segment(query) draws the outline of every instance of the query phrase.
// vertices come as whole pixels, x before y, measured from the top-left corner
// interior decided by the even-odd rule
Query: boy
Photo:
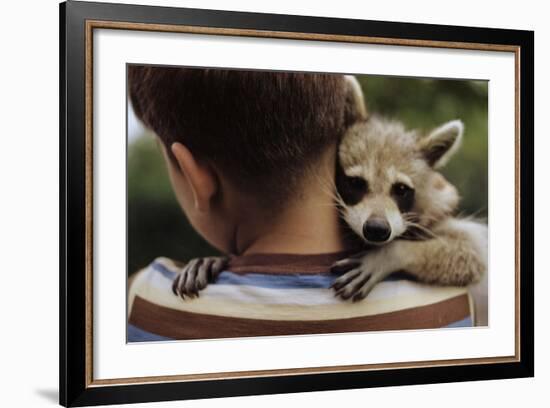
[[[172,283],[179,269],[177,262],[160,257],[138,274],[129,290],[129,341],[281,335],[471,325],[469,297],[466,290],[457,288],[427,288],[406,280],[382,282],[367,300],[354,304],[336,299],[329,288],[335,277],[328,272],[335,261],[358,250],[353,237],[343,226],[333,201],[336,152],[339,140],[357,113],[347,82],[339,75],[131,66],[128,71],[130,97],[136,114],[158,137],[175,195],[190,223],[208,242],[231,256],[228,265],[221,270],[212,267],[216,259],[196,260],[214,271],[215,282],[195,296],[177,297],[172,292]],[[395,302],[393,295],[405,291],[409,294],[406,302]]]

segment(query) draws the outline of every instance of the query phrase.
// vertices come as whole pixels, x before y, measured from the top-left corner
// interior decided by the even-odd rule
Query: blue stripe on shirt
[[[127,342],[141,342],[156,341],[160,341],[173,340],[170,338],[151,333],[131,324],[127,324]]]
[[[254,273],[238,274],[228,271],[222,271],[219,275],[215,283],[223,285],[246,285],[266,288],[277,289],[306,288],[328,289],[339,275],[327,273],[321,274],[270,274]],[[152,266],[154,270],[160,273],[166,278],[172,280],[176,277],[176,273],[159,262],[153,262]],[[395,274],[385,279],[386,281],[403,279],[403,274]]]
[[[290,275],[260,274],[256,273],[238,274],[228,271],[222,271],[215,283],[223,285],[247,285],[259,287],[280,289],[293,288],[328,288],[336,278],[336,275],[322,274],[294,274]],[[169,279],[174,279],[177,274],[160,263],[154,262],[153,269]]]
[[[228,271],[223,271],[218,277],[215,284],[238,285],[247,285],[266,288],[277,289],[300,288],[329,288],[337,276],[331,275],[323,275],[319,274],[313,275],[309,274],[277,275],[250,273],[242,275],[233,273]]]
[[[165,277],[171,280],[173,280],[176,276],[176,272],[172,271],[162,264],[158,262],[153,262],[151,265],[152,269],[158,272],[159,272]]]
[[[464,319],[459,321],[454,322],[444,327],[446,328],[450,328],[469,327],[474,327],[473,322],[471,317],[468,317]]]

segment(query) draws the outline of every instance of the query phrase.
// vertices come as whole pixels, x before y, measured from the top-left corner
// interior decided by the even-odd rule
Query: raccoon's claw
[[[337,293],[345,286],[348,284],[361,272],[360,269],[354,269],[334,280],[334,281],[330,287],[330,288],[334,289]]]
[[[335,280],[332,287],[335,291],[335,296],[347,300],[351,299],[354,303],[355,302],[365,299],[375,286],[389,274],[381,270],[373,271],[369,270],[362,265],[359,268],[353,269]]]
[[[340,260],[334,263],[331,267],[331,272],[334,273],[343,273],[349,271],[349,270],[358,266],[361,264],[361,259],[347,258],[346,259]]]
[[[364,271],[360,268],[356,268],[348,272],[337,279],[333,285],[333,287],[335,290],[335,296],[340,297],[345,300],[352,299],[353,301],[360,300],[355,297],[363,286],[368,282],[371,277],[367,271]]]
[[[172,285],[172,290],[175,295],[183,298],[181,299],[199,297],[199,291],[205,288],[209,283],[214,281],[227,263],[227,258],[221,257],[207,257],[194,259],[188,262],[177,275]]]
[[[360,301],[366,298],[368,294],[369,294],[379,281],[376,278],[372,277],[354,294],[352,300],[354,302]]]

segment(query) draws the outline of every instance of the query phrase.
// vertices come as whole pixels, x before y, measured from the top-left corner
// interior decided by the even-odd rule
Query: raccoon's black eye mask
[[[397,204],[399,209],[402,213],[410,211],[412,209],[414,202],[415,192],[413,188],[403,183],[398,182],[393,184],[391,188],[391,194]]]
[[[368,182],[364,178],[356,176],[347,176],[338,165],[336,173],[336,185],[338,192],[346,205],[354,205],[361,201],[368,192]]]

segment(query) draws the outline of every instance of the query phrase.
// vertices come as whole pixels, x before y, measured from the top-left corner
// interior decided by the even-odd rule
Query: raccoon
[[[347,271],[334,281],[332,286],[337,296],[355,301],[364,299],[376,284],[394,272],[405,271],[422,282],[444,285],[468,285],[479,281],[486,268],[486,245],[487,229],[485,225],[470,219],[461,219],[453,216],[459,201],[458,191],[436,170],[445,165],[460,146],[464,127],[461,121],[455,120],[443,124],[423,138],[418,132],[407,130],[401,122],[374,115],[358,121],[345,133],[339,148],[336,184],[341,214],[347,225],[365,242],[366,251],[357,256],[339,261],[332,267],[334,272]]]

